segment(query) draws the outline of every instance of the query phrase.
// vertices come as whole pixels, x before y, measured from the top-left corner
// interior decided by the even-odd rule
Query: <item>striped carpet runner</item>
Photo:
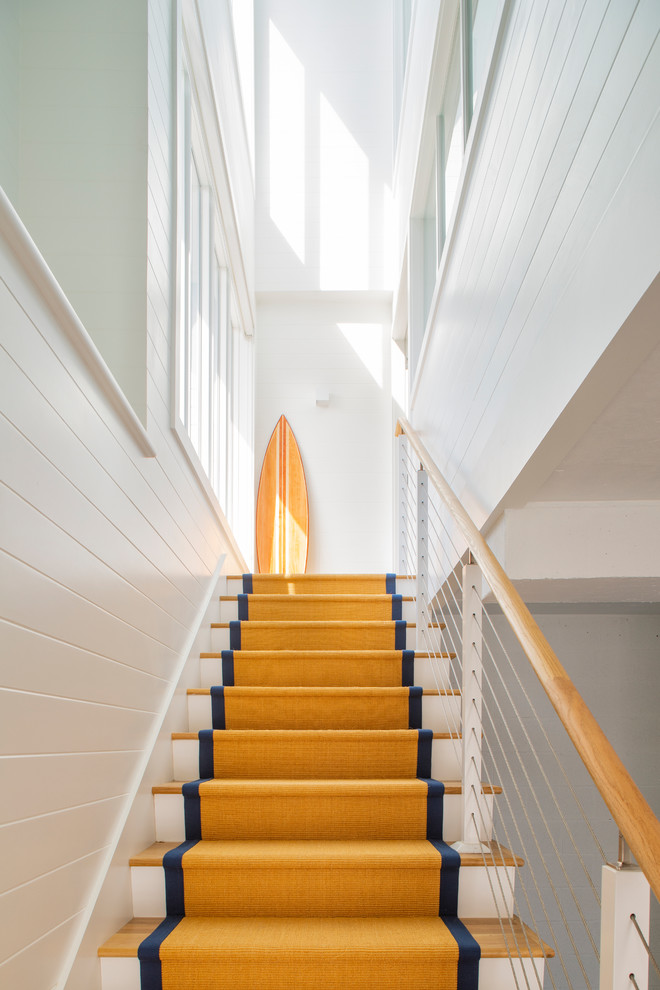
[[[222,684],[210,689],[210,725],[198,733],[200,779],[183,784],[186,840],[163,855],[167,917],[138,947],[142,990],[318,990],[477,990],[480,948],[457,917],[459,855],[442,841],[444,784],[431,778],[432,731],[422,728],[422,689],[414,686],[414,655],[406,649],[406,627],[392,577],[344,580],[330,576],[246,576],[238,600],[238,619],[230,623],[230,649],[222,652]]]

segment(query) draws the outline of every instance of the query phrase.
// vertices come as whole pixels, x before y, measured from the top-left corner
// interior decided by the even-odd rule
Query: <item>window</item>
[[[414,375],[435,292],[439,269],[458,205],[466,147],[472,124],[473,113],[482,95],[492,54],[495,36],[504,8],[503,0],[454,0],[441,8],[436,55],[436,75],[431,79],[429,90],[436,100],[437,116],[425,118],[426,136],[424,158],[420,157],[415,194],[415,211],[411,218],[411,235],[409,239],[410,280],[409,338],[410,342],[409,367]],[[436,133],[429,135],[429,130],[434,124]]]
[[[234,410],[232,400],[235,374],[232,366],[233,348],[230,324],[231,284],[218,209],[203,151],[203,143],[191,95],[190,79],[184,73],[182,173],[183,203],[179,241],[181,287],[177,328],[176,417],[174,427],[194,467],[207,482],[225,515],[230,516],[231,434]]]

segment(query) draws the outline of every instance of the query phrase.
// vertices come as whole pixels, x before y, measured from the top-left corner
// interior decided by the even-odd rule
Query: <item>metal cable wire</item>
[[[487,713],[492,731],[497,739],[499,750],[505,761],[511,782],[516,792],[521,809],[531,833],[538,856],[543,868],[576,958],[582,971],[586,986],[591,987],[581,956],[578,950],[569,925],[539,841],[536,830],[529,816],[516,776],[513,772],[498,732],[492,715],[484,698],[483,708]],[[487,671],[484,666],[483,674],[498,710],[499,716],[512,744],[519,765],[524,775],[528,787],[535,799],[536,805],[547,833],[551,834],[543,811],[539,803],[519,750],[500,705],[497,696],[493,691]],[[565,968],[554,929],[547,914],[544,901],[537,888],[546,921],[552,933],[568,983],[572,985]],[[489,737],[484,732],[484,741]],[[493,754],[488,743],[492,759]]]
[[[566,820],[535,747],[524,724],[522,717],[498,666],[488,642],[485,638],[484,643],[496,672],[527,743],[555,805],[560,814],[567,834],[576,848],[571,829]],[[531,786],[532,793],[549,835],[550,841],[563,873],[575,904],[597,959],[599,958],[599,951],[588,924],[585,918],[579,901],[575,893],[574,887],[564,866],[564,858],[559,854],[553,833],[548,827],[535,789]],[[580,852],[578,854],[583,868],[599,904],[601,904]],[[520,760],[526,779],[530,779],[524,763]]]
[[[607,858],[600,842],[572,785],[570,778],[561,762],[545,728],[543,721],[538,714],[533,702],[525,688],[507,650],[506,650],[487,610],[484,607],[483,611],[503,653],[506,657],[512,672],[531,710],[548,746],[552,753],[583,819],[589,830],[602,858],[603,863],[607,862]],[[595,887],[594,892],[600,903],[600,898]]]
[[[427,511],[428,527],[433,533],[436,539],[427,541],[429,550],[433,549],[435,560],[435,564],[433,578],[433,586],[439,589],[433,593],[433,600],[434,611],[439,609],[440,615],[446,628],[441,635],[441,639],[446,638],[450,643],[452,647],[452,651],[458,654],[460,653],[460,649],[455,649],[454,634],[453,629],[456,633],[456,635],[460,640],[460,637],[457,625],[456,616],[461,614],[461,610],[453,588],[452,577],[458,584],[458,578],[455,572],[455,569],[451,567],[451,559],[445,547],[446,545],[445,540],[446,538],[456,554],[456,559],[460,559],[460,554],[456,546],[451,534],[448,530],[434,504],[433,500],[430,496],[427,500]],[[557,895],[549,875],[547,865],[539,846],[537,838],[525,809],[522,800],[522,796],[514,778],[509,761],[503,748],[491,714],[488,710],[487,712],[488,716],[492,725],[509,772],[509,775],[513,782],[524,811],[528,826],[531,828],[535,843],[540,857],[554,893],[561,914],[564,920],[565,925],[567,925],[566,919],[561,906],[558,900]],[[407,547],[410,551],[410,557],[415,557],[414,548],[416,540],[412,531],[412,523],[407,512],[405,521],[408,538],[410,542],[406,541]],[[509,731],[510,737],[515,749],[518,760],[523,768],[527,781],[528,785],[534,794],[536,803],[544,819],[544,824],[549,835],[550,834],[547,823],[544,817],[534,790],[520,758],[520,754],[514,739]],[[544,903],[539,891],[538,884],[535,877],[533,877],[535,887],[546,918],[546,922],[556,941],[557,942],[552,924],[550,923]],[[432,516],[431,517],[430,508],[434,509],[439,520],[440,525],[446,534],[445,538],[439,533]],[[407,497],[408,509],[410,509],[413,496],[413,484],[406,485],[405,492]],[[506,903],[500,877],[500,871],[496,869],[496,875],[503,903]],[[573,946],[575,952],[583,972],[585,979],[588,984],[588,979],[573,940],[569,933]],[[489,644],[486,644],[487,649],[493,663],[501,680],[502,676],[496,664],[491,650]],[[559,953],[560,959],[566,978],[570,985],[570,981],[558,944],[556,946]],[[449,566],[445,567],[442,559],[435,550],[435,546],[439,546],[440,550]],[[491,755],[491,758],[496,768],[497,762],[489,742],[487,742],[488,748]],[[429,639],[435,640],[437,636],[435,631],[432,627],[428,632]],[[531,908],[524,884],[523,889],[530,913],[533,917],[533,912]],[[452,607],[445,588],[447,588],[453,599],[454,605],[454,609]],[[450,670],[455,671],[455,666],[451,657],[449,663]],[[492,886],[492,882],[489,875],[489,883],[491,886],[491,892],[494,897],[494,890]],[[482,813],[480,802],[476,802],[481,816]],[[511,882],[508,871],[505,871],[505,875],[509,878],[509,886],[511,886]],[[504,717],[496,698],[495,699],[500,711],[500,717]],[[438,570],[442,575],[442,580],[438,581]],[[510,658],[504,649],[503,650],[510,664],[511,664]],[[487,612],[486,614],[489,622],[492,627],[492,622]],[[484,853],[481,855],[486,866],[486,858]],[[499,642],[499,637],[496,630],[493,628],[496,636]],[[504,831],[508,836],[508,829],[504,826]],[[487,681],[492,690],[492,685],[490,685],[490,680],[487,676]],[[513,811],[507,799],[510,812]],[[517,829],[520,839],[522,839],[518,827]],[[492,854],[493,864],[496,865],[494,857]],[[410,457],[408,456],[409,463],[413,463]],[[553,749],[553,754],[556,760],[556,754]],[[590,934],[585,922],[586,931]],[[435,651],[433,652],[434,660],[436,657]],[[519,713],[516,711],[519,721],[520,721]],[[554,986],[554,980],[550,973],[553,984]],[[443,607],[441,599],[445,601]],[[416,569],[413,566],[411,573]],[[509,695],[509,700],[513,703]],[[524,850],[524,842],[522,844]],[[516,978],[516,986],[518,982]],[[516,673],[516,678],[519,679]],[[507,952],[509,952],[508,945]],[[525,979],[527,983],[526,975]],[[552,789],[550,788],[552,794]],[[564,822],[566,828],[566,823]]]

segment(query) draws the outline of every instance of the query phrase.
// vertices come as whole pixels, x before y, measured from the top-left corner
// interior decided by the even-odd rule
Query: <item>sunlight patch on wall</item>
[[[369,289],[369,163],[366,155],[325,97],[321,94],[320,109],[321,173],[320,178],[320,288],[324,290],[342,290]]]
[[[379,387],[383,388],[383,326],[379,324],[353,323],[339,323],[338,326],[343,335],[375,382]]]
[[[270,216],[300,261],[304,264],[305,259],[305,74],[303,67],[271,20],[269,26],[269,146]]]

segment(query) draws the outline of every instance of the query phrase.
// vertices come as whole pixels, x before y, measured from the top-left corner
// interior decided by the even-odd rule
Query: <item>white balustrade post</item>
[[[406,520],[408,512],[407,483],[406,436],[402,433],[396,438],[397,446],[397,537],[398,541],[397,562],[397,573],[403,576],[409,573],[409,567],[407,559],[407,537]]]
[[[482,793],[482,605],[480,592],[481,582],[480,568],[474,562],[463,566],[462,595],[463,606],[462,627],[462,776],[463,806],[462,841],[454,843],[454,848],[464,852],[479,852],[482,848],[481,837],[490,825],[488,804],[484,801]]]
[[[429,592],[428,571],[428,479],[426,473],[421,467],[417,473],[417,561],[416,584],[416,651],[429,652],[428,629],[430,622],[430,618],[428,596]]]
[[[621,839],[620,863],[616,866],[608,864],[602,867],[600,990],[614,990],[618,988],[633,988],[635,984],[629,979],[632,973],[639,990],[648,990],[649,980],[649,959],[648,952],[631,917],[633,915],[648,945],[650,921],[650,886],[640,868],[626,861],[626,846]]]

